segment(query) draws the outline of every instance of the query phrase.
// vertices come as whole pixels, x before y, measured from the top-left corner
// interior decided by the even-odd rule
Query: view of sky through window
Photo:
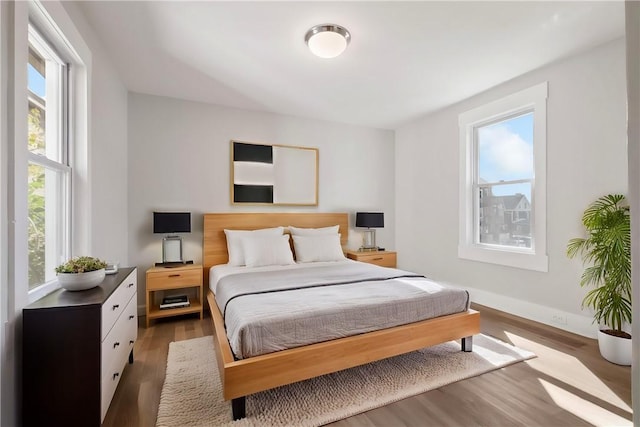
[[[45,89],[45,77],[41,74],[30,64],[28,64],[28,86],[29,90],[40,97],[44,99],[46,94]]]
[[[498,183],[502,181],[510,181],[524,179],[532,179],[534,167],[533,156],[533,111],[519,116],[478,128],[477,130],[479,177],[479,183]],[[501,186],[499,185],[493,186],[493,194],[497,196],[519,193],[524,194],[531,202],[531,185],[527,183]]]

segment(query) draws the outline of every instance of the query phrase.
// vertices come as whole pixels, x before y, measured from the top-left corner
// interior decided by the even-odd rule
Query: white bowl
[[[103,280],[105,276],[105,268],[99,270],[95,270],[90,272],[78,273],[58,273],[57,277],[61,287],[70,291],[79,291],[93,288],[99,285]]]

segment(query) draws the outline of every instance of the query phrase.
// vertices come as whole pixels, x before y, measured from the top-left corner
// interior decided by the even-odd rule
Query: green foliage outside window
[[[44,167],[29,163],[28,168],[28,242],[29,264],[29,289],[45,282],[45,178]],[[42,111],[37,108],[30,108],[28,116],[28,147],[31,152],[43,152],[45,147],[45,139],[44,135]]]

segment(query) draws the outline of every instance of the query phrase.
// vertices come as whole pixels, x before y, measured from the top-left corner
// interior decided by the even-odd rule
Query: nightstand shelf
[[[348,250],[344,252],[346,253],[347,258],[361,262],[369,263],[381,266],[386,267],[396,268],[397,258],[397,253],[393,251],[356,251]]]
[[[189,298],[190,305],[188,307],[176,308],[160,309],[158,304],[153,304],[149,311],[148,315],[149,319],[154,319],[167,317],[194,313],[198,313],[202,312],[203,307],[199,299],[195,298]]]
[[[201,320],[203,317],[203,296],[202,266],[197,264],[169,268],[165,267],[152,267],[146,271],[146,324],[149,328],[150,320],[195,313],[199,313]],[[160,309],[159,306],[161,299],[166,293],[174,294],[183,289],[190,292],[195,291],[196,296],[189,296],[190,307]]]

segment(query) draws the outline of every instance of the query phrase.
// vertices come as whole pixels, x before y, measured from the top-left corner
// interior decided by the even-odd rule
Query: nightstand
[[[344,252],[346,253],[347,258],[358,261],[362,262],[369,263],[381,266],[386,267],[396,268],[397,257],[397,253],[393,251],[356,251],[348,250]]]
[[[150,320],[154,319],[174,316],[193,313],[199,313],[201,320],[203,317],[203,270],[202,265],[196,264],[190,264],[188,265],[173,267],[155,267],[149,268],[146,272],[146,326],[149,327]],[[178,289],[195,290],[195,297],[189,296],[189,307],[160,309],[159,305],[165,292]],[[170,292],[174,294],[177,292]]]

